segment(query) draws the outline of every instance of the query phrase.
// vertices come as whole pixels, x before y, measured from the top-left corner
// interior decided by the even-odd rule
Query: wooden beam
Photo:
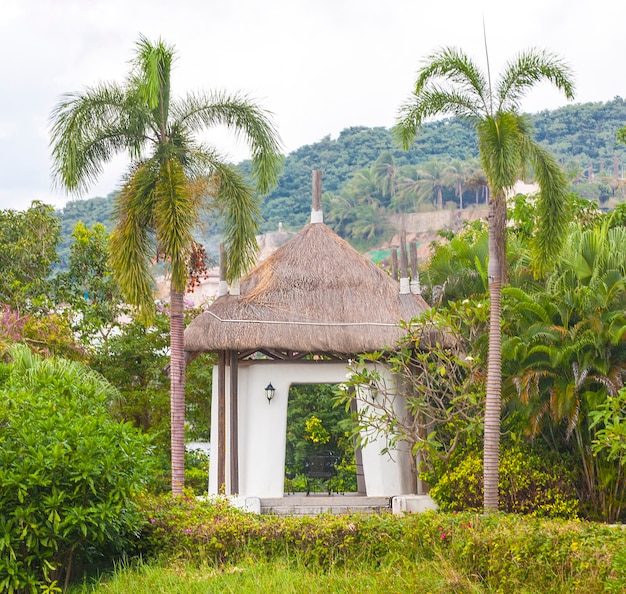
[[[229,458],[230,462],[230,494],[238,494],[239,490],[238,446],[238,359],[236,350],[230,353],[230,392],[229,396],[230,400],[230,454]]]
[[[322,170],[313,170],[312,187],[312,211],[322,211]]]
[[[411,279],[414,280],[418,279],[418,273],[417,250],[417,246],[415,241],[412,241],[409,246],[410,250],[410,259],[411,275]]]
[[[392,247],[391,252],[392,274],[392,278],[397,281],[398,279],[398,258],[397,249]]]
[[[402,230],[400,233],[400,278],[408,278],[408,256],[406,246],[406,231]]]
[[[219,351],[218,356],[218,417],[217,421],[218,425],[218,443],[217,476],[217,493],[225,493],[226,435],[226,391],[225,387],[226,371],[226,351]]]
[[[355,459],[356,476],[357,484],[357,493],[366,495],[366,486],[364,472],[362,450],[357,444],[358,442],[356,435],[353,439]],[[350,402],[350,411],[355,415],[358,413],[358,407],[356,398],[352,398]],[[354,388],[350,388],[350,389],[354,397]]]

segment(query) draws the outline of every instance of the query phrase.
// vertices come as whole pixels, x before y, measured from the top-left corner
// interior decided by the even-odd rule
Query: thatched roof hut
[[[362,255],[320,221],[308,225],[250,272],[241,282],[239,295],[219,296],[214,303],[188,326],[185,333],[185,350],[191,353],[204,351],[211,352],[222,350],[280,352],[291,356],[295,354],[324,353],[347,355],[382,350],[393,346],[404,332],[398,325],[401,320],[408,320],[429,308],[421,296],[405,292],[401,295],[399,283]]]

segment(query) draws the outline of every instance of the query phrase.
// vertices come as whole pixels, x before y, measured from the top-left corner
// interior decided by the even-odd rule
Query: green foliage
[[[574,474],[571,469],[572,465],[545,451],[533,451],[529,446],[503,446],[500,462],[499,491],[500,509],[509,513],[527,514],[545,517],[572,519],[578,517],[579,505]],[[482,509],[483,500],[482,483],[482,452],[478,449],[465,448],[447,464],[435,463],[435,470],[425,473],[424,477],[432,486],[429,493],[435,500],[442,511],[478,511]]]
[[[102,341],[106,341],[113,331],[118,328],[121,316],[127,312],[127,308],[123,305],[119,288],[109,264],[109,238],[103,225],[96,222],[90,230],[82,222],[78,222],[72,234],[73,242],[70,247],[69,264],[67,271],[57,274],[54,281],[57,293],[56,302],[67,304],[72,312],[73,329],[87,348],[96,348]]]
[[[162,497],[142,501],[148,521],[144,535],[148,555],[160,555],[171,564],[173,560],[186,560],[226,571],[253,562],[272,562],[278,565],[297,563],[303,571],[352,572],[363,568],[375,573],[388,566],[411,568],[413,574],[432,562],[441,570],[435,592],[498,592],[514,594],[521,592],[551,593],[620,591],[626,584],[626,570],[623,553],[626,543],[625,531],[578,521],[549,520],[519,515],[459,513],[450,514],[429,512],[396,517],[389,514],[336,516],[328,515],[311,518],[260,516],[232,509],[221,499],[202,501],[189,497]]]
[[[532,117],[536,138],[558,157],[564,160],[573,159],[582,170],[593,165],[593,171],[599,173],[601,167],[612,166],[614,154],[623,161],[625,154],[624,147],[616,145],[616,132],[626,119],[626,101],[618,96],[605,103],[599,102],[570,105],[553,110],[539,112]]]
[[[46,313],[42,312],[30,313],[20,313],[9,306],[0,304],[0,353],[14,343],[24,343],[33,351],[45,355],[52,354],[74,360],[83,360],[87,357],[83,346],[76,341],[72,330],[69,316],[67,311]]]
[[[64,206],[55,213],[59,219],[61,238],[57,251],[59,259],[55,266],[55,270],[65,270],[69,267],[70,253],[70,248],[72,241],[72,235],[78,223],[83,223],[86,228],[91,229],[96,224],[101,224],[109,233],[112,227],[112,220],[113,206],[115,193],[111,192],[107,197],[95,197],[85,200],[69,200]]]
[[[110,408],[118,394],[105,380],[82,365],[61,359],[43,359],[22,347],[13,347],[9,352],[11,360],[0,384],[0,561],[0,590],[8,592],[34,592],[46,587],[51,591],[63,580],[66,585],[71,576],[83,566],[101,562],[129,550],[141,525],[133,500],[143,488],[150,474],[149,442],[128,424],[120,424],[111,417]]]
[[[324,384],[314,385],[295,385],[290,388],[287,425],[285,470],[286,474],[286,490],[291,491],[326,490],[340,492],[356,492],[356,472],[352,434],[351,415],[335,402],[333,386]],[[336,475],[324,481],[306,478],[307,470],[307,462],[310,457],[330,452],[337,458]]]
[[[386,445],[381,454],[407,446],[414,456],[414,472],[430,468],[435,459],[449,460],[456,448],[467,436],[482,432],[484,397],[484,354],[480,347],[486,333],[487,309],[481,301],[465,300],[461,303],[451,302],[447,308],[431,309],[406,324],[406,335],[398,342],[396,351],[389,353],[378,352],[362,355],[352,364],[350,377],[338,390],[339,397],[348,405],[358,400],[357,429],[361,445],[384,438]]]
[[[626,408],[626,388],[622,388],[616,396],[608,396],[604,402],[595,410],[589,413],[593,428],[598,425],[602,427],[596,434],[592,446],[595,454],[605,454],[607,459],[623,467],[626,462],[626,427],[624,423]]]
[[[582,229],[573,224],[561,255],[544,285],[519,289],[505,288],[504,311],[503,365],[505,378],[504,389],[510,407],[521,412],[527,420],[529,434],[542,435],[555,451],[568,451],[575,455],[580,474],[581,498],[585,515],[615,522],[621,515],[626,497],[621,467],[609,462],[602,451],[591,455],[591,445],[603,426],[601,420],[593,424],[591,420],[609,396],[616,396],[626,376],[626,354],[623,338],[626,333],[626,291],[626,234],[623,227],[609,227],[604,220],[600,225]]]
[[[210,459],[209,455],[200,450],[193,449],[185,451],[185,481],[186,489],[198,496],[206,495],[208,488]]]
[[[49,280],[52,266],[57,259],[56,250],[59,239],[59,224],[52,207],[38,202],[33,202],[27,211],[4,210],[0,212],[0,286],[0,302],[8,305],[21,313],[45,310],[49,302],[50,285]]]
[[[486,294],[487,288],[488,234],[485,222],[480,220],[469,223],[465,223],[462,231],[445,241],[440,241],[433,244],[433,253],[420,277],[423,283],[424,297],[433,305],[445,305],[451,301],[457,301]]]
[[[154,324],[148,328],[138,320],[133,320],[120,328],[120,332],[114,335],[91,356],[91,366],[119,390],[123,397],[115,406],[116,412],[121,418],[147,433],[151,433],[159,437],[158,443],[166,444],[169,425],[169,381],[163,370],[168,363],[167,350],[169,339],[169,318],[162,313],[155,317]]]

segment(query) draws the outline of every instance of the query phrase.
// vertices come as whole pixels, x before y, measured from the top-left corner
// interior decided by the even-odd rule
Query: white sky
[[[69,198],[51,184],[48,138],[49,114],[63,92],[78,91],[101,80],[122,82],[140,32],[152,40],[159,38],[176,47],[177,57],[171,85],[174,96],[198,89],[244,90],[273,113],[286,153],[330,135],[334,138],[347,126],[392,126],[399,106],[408,96],[421,60],[440,46],[456,45],[484,65],[483,15],[486,25],[492,74],[497,74],[504,62],[520,51],[534,46],[558,53],[572,67],[577,87],[576,102],[603,101],[626,95],[624,30],[626,2],[596,4],[580,0],[528,0],[519,3],[496,0],[130,0],[0,0],[0,48],[3,68],[0,77],[0,208],[27,208],[34,199],[60,206]],[[552,89],[542,85],[533,90],[522,107],[526,112],[562,107],[567,101]],[[103,196],[114,190],[127,162],[122,157],[106,167],[99,183],[89,190],[87,196]],[[248,156],[243,147],[226,145],[224,135],[218,132],[214,141],[237,162]]]

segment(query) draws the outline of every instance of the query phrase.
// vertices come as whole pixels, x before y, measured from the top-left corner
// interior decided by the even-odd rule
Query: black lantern
[[[271,401],[275,395],[276,391],[271,382],[270,382],[265,389],[265,395],[268,401],[268,403],[271,403]]]

